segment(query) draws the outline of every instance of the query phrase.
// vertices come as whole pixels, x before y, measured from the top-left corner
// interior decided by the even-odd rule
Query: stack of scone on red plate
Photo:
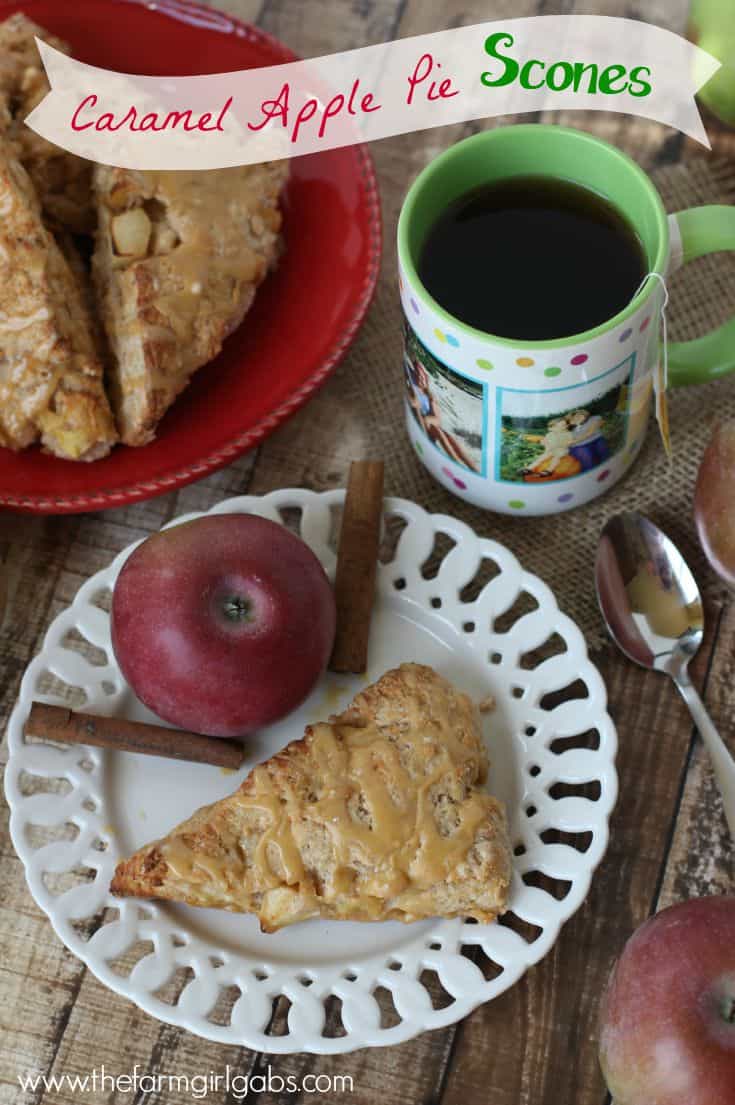
[[[57,148],[26,127],[23,121],[49,90],[34,38],[38,37],[69,54],[69,46],[17,13],[0,24],[0,362],[0,445],[18,450],[39,442],[45,450],[65,459],[92,461],[107,454],[116,442],[140,446],[152,440],[160,419],[197,369],[217,355],[225,338],[241,323],[279,250],[279,196],[289,169],[286,161],[203,172],[141,172],[94,165]]]

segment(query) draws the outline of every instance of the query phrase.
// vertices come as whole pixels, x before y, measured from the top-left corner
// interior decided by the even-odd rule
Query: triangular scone
[[[226,337],[239,325],[252,303],[257,288],[277,257],[281,220],[278,199],[289,168],[286,161],[204,172],[172,171],[136,171],[97,165],[94,172],[98,225],[93,267],[106,332],[113,358],[111,392],[122,439],[127,445],[142,445],[152,440],[161,417],[197,369],[217,356]]]
[[[142,849],[118,866],[111,887],[113,894],[163,899],[257,914],[264,932],[313,917],[361,921],[396,920],[407,922],[434,916],[468,916],[487,923],[504,910],[512,871],[504,808],[478,785],[485,779],[487,762],[472,701],[428,667],[404,663],[361,692],[343,714],[307,728],[305,736],[253,770],[235,794],[195,813],[165,838]]]
[[[95,344],[93,327],[83,290],[50,231],[45,227],[38,201],[27,173],[13,155],[11,147],[0,138],[0,362],[0,444],[18,450],[40,440],[47,450],[64,459],[94,460],[108,453],[117,436],[103,385],[103,368]]]
[[[50,90],[35,41],[36,36],[63,53],[71,53],[68,44],[52,35],[19,12],[0,22],[0,131],[12,144],[14,152],[28,173],[39,198],[45,219],[55,229],[67,230],[76,234],[91,234],[94,228],[94,214],[91,185],[92,164],[87,161],[57,147],[27,127],[23,121]]]

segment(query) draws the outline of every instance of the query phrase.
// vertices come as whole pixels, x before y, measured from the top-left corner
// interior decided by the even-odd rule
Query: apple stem
[[[224,600],[223,605],[223,610],[226,617],[232,621],[252,621],[252,605],[249,599],[242,596],[232,596]]]

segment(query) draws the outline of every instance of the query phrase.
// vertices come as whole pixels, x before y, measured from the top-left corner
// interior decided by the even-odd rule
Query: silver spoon
[[[627,512],[610,518],[602,533],[596,558],[595,575],[598,601],[610,635],[626,655],[641,666],[666,673],[672,678],[685,701],[709,753],[722,796],[725,814],[731,833],[735,838],[735,762],[725,746],[689,676],[688,665],[703,640],[704,618],[700,593],[691,571],[675,545],[647,518],[636,512]]]

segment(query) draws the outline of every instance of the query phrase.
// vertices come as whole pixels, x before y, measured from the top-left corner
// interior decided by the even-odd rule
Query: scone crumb
[[[496,699],[492,694],[488,694],[479,702],[478,707],[481,714],[485,714],[493,712],[496,707]]]

